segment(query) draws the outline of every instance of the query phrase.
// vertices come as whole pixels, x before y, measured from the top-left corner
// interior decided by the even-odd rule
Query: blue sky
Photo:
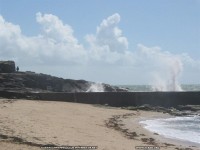
[[[41,54],[39,65],[33,64],[16,56],[9,55],[5,52],[1,52],[2,58],[15,59],[22,69],[27,70],[39,71],[68,78],[83,79],[114,84],[151,84],[152,79],[151,76],[157,72],[161,78],[163,71],[159,70],[161,68],[170,68],[168,60],[173,61],[180,61],[181,72],[177,80],[182,83],[199,83],[198,77],[200,74],[199,62],[200,58],[200,0],[139,0],[120,0],[116,1],[112,0],[95,0],[61,0],[57,1],[53,0],[19,0],[15,2],[11,0],[0,0],[0,14],[5,21],[15,26],[19,25],[21,33],[17,33],[22,37],[26,37],[25,41],[30,41],[33,37],[44,36],[43,34],[47,28],[47,20],[56,16],[58,20],[62,21],[63,25],[68,25],[72,30],[72,35],[78,42],[77,44],[83,48],[72,56],[65,58],[62,63],[67,63],[63,66],[58,62],[53,62],[58,64],[52,68],[49,64],[45,62],[45,56],[49,61],[48,55]],[[81,59],[78,57],[74,57],[77,53],[85,55],[95,55],[95,59],[87,56],[86,60],[82,60],[83,64],[75,63],[70,59]],[[110,33],[110,30],[117,29],[121,31],[120,35],[115,35],[119,32],[114,33],[112,39],[117,39],[108,44],[109,38],[104,36]],[[104,19],[109,22],[109,16],[116,22],[106,28],[102,24]],[[32,57],[26,53],[31,53],[19,46],[19,43],[14,43],[19,47],[19,51],[24,54],[24,57]],[[112,47],[119,47],[124,48],[123,55],[120,50],[113,50]],[[101,57],[112,57],[111,61],[104,61]],[[49,34],[44,34],[53,40],[53,33]],[[155,62],[156,57],[165,56],[159,61]],[[36,15],[39,11],[41,15],[39,22]],[[2,48],[10,50],[10,48],[5,47],[6,43],[3,43]],[[171,80],[167,76],[164,80]],[[144,49],[148,50],[144,55]],[[141,76],[141,74],[149,74],[145,76]],[[98,33],[97,27],[101,28]],[[106,38],[107,42],[101,40]],[[37,50],[33,49],[35,55]],[[67,53],[61,51],[62,55]],[[66,32],[71,32],[71,30],[66,30]],[[119,41],[119,39],[123,39],[123,42]],[[153,56],[155,57],[147,57],[147,55]],[[60,59],[58,55],[55,59]],[[49,14],[54,16],[45,16]],[[16,38],[15,42],[20,40]],[[169,71],[174,69],[165,69]],[[85,54],[86,51],[91,53]],[[166,57],[167,61],[163,61]],[[145,58],[147,62],[143,62]],[[46,69],[42,68],[42,64]],[[154,50],[159,47],[159,50]],[[108,49],[105,48],[107,44]],[[136,80],[133,78],[139,78]]]

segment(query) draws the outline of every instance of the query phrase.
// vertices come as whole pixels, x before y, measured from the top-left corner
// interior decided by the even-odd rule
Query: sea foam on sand
[[[176,139],[184,141],[192,142],[200,144],[200,116],[190,116],[188,117],[179,117],[160,119],[154,119],[150,120],[140,121],[141,124],[144,124],[144,128],[152,132],[155,132],[168,138]]]

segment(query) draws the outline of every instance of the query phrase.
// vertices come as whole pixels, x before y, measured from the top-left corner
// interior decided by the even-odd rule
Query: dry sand
[[[20,100],[12,100],[0,99],[0,150],[40,150],[46,148],[40,148],[40,146],[48,145],[61,146],[98,146],[98,150],[135,150],[135,146],[157,146],[164,150],[170,150],[189,147],[189,145],[182,145],[181,143],[168,140],[159,135],[146,131],[138,121],[144,119],[155,117],[168,117],[168,115],[156,112],[134,111],[124,110],[117,108],[113,108],[83,104],[63,102],[42,101]],[[190,147],[191,149],[195,150],[199,149],[196,147]]]

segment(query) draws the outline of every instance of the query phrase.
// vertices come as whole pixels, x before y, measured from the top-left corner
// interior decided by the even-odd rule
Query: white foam
[[[144,128],[152,132],[155,132],[168,138],[170,138],[182,140],[186,141],[193,142],[200,144],[200,117],[198,116],[194,116],[192,117],[179,117],[164,119],[156,119],[152,120],[140,121],[140,123],[144,124]]]
[[[104,85],[103,87],[102,83],[92,83],[86,92],[104,92]]]
[[[174,57],[174,58],[167,59],[167,62],[166,62],[169,66],[165,72],[165,74],[164,75],[162,71],[160,72],[158,72],[155,74],[154,75],[152,86],[152,90],[155,91],[182,91],[181,85],[180,85],[178,81],[182,71],[183,70],[183,66],[181,60],[178,58]]]

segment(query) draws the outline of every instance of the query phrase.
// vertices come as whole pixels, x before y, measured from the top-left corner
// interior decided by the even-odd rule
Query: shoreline
[[[125,127],[124,126],[118,131],[123,130],[124,130],[130,133],[134,133],[136,135],[134,139],[143,141],[144,145],[149,146],[156,146],[160,147],[160,149],[170,149],[193,150],[198,150],[200,146],[200,144],[187,141],[182,141],[178,139],[170,138],[164,136],[160,134],[150,131],[144,127],[144,125],[140,123],[140,121],[145,120],[156,119],[161,117],[164,118],[168,118],[175,117],[168,114],[164,114],[155,112],[148,113],[147,111],[138,111],[136,115],[140,116],[141,115],[142,117],[132,119],[130,115],[130,118],[125,118],[124,120],[123,116],[121,120],[124,123]],[[126,132],[125,136],[127,134]],[[143,116],[145,115],[146,117]],[[121,122],[119,123],[122,124]]]
[[[195,148],[196,146],[196,148],[200,147],[200,143],[193,142],[185,140],[184,140],[177,138],[164,135],[160,134],[159,135],[159,139],[157,136],[153,135],[151,135],[155,137],[157,141],[163,142],[167,141],[172,144],[175,145],[181,145],[185,147]],[[157,119],[161,119],[160,117],[156,118],[158,117],[154,118],[148,118],[144,119],[144,118],[139,121],[138,120],[139,124],[141,124],[143,126],[144,130],[148,131],[147,132],[153,133],[155,132],[148,130],[150,129],[145,128],[145,124],[141,123],[140,121],[152,120]],[[165,119],[172,118],[176,117],[177,116],[173,116],[169,115],[170,116],[162,116],[162,120],[164,117]],[[161,137],[163,138],[160,138]]]
[[[33,150],[41,150],[41,146],[81,146],[98,146],[98,150],[124,150],[135,149],[136,146],[157,146],[165,150],[177,150],[187,148],[187,150],[197,150],[197,147],[190,147],[177,142],[173,143],[168,139],[162,141],[158,140],[164,137],[161,136],[146,130],[139,122],[140,118],[147,119],[157,117],[168,117],[171,115],[157,112],[138,110],[127,110],[119,108],[106,106],[65,102],[48,101],[26,100],[16,100],[0,99],[0,147],[6,147],[2,150],[13,149],[13,150],[18,149],[24,150],[28,149]]]

